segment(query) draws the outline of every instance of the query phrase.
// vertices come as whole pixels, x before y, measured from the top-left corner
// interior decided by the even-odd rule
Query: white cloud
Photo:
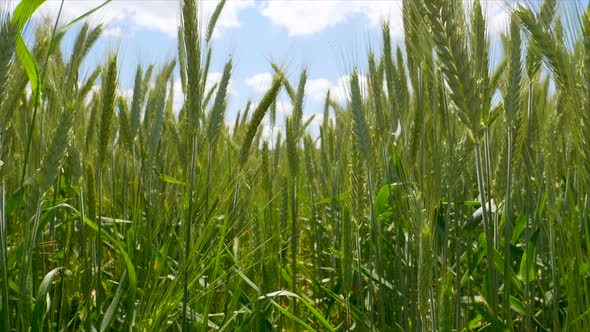
[[[484,15],[486,16],[488,32],[493,36],[491,37],[497,37],[508,32],[510,23],[510,7],[503,2],[499,1],[489,1],[484,3],[487,5],[484,9]]]
[[[291,115],[293,111],[293,104],[288,100],[282,99],[280,99],[276,101],[277,113],[277,118],[282,117],[286,117],[284,116]]]
[[[119,89],[118,92],[119,96],[123,97],[124,98],[129,101],[133,98],[133,89],[129,88],[131,89]],[[99,91],[100,87],[98,86],[96,86],[96,90],[95,91]],[[94,90],[94,86],[93,89]]]
[[[401,1],[371,0],[373,1],[359,0],[342,1],[330,0],[317,1],[305,0],[296,1],[280,0],[268,1],[261,11],[262,15],[268,17],[273,24],[287,29],[289,36],[305,36],[317,33],[346,21],[355,16],[362,16],[368,19],[368,23],[370,27],[378,26],[382,21],[388,19],[392,22],[396,22],[397,25],[392,24],[392,33],[396,36],[401,35],[403,31],[401,23]]]
[[[368,27],[373,28],[378,26],[387,19],[390,23],[391,34],[394,39],[403,37],[402,1],[390,0],[351,0],[347,1],[329,0],[316,1],[312,0],[271,0],[262,5],[261,14],[269,18],[274,25],[285,28],[290,36],[309,36],[335,26],[356,17],[365,17]],[[492,37],[506,32],[510,17],[509,11],[510,6],[509,1],[491,0],[481,2],[488,25],[488,30]],[[466,12],[469,12],[473,1],[464,1]],[[518,0],[514,3],[522,3],[522,0]]]
[[[182,91],[182,85],[180,79],[178,79],[174,81],[173,92],[173,112],[178,115],[180,111],[180,110],[184,104],[184,94]]]
[[[106,36],[117,38],[119,38],[123,36],[124,34],[124,32],[122,28],[117,26],[109,26],[103,31],[103,35]]]
[[[325,99],[327,91],[330,90],[330,98],[338,103],[345,103],[349,99],[350,87],[350,75],[343,75],[334,82],[323,78],[307,80],[306,89],[306,94],[312,99],[317,102],[323,102]],[[362,94],[366,97],[367,85],[367,77],[363,75],[359,75],[359,82]]]
[[[109,24],[117,23],[122,25],[125,31],[134,31],[140,29],[146,29],[160,31],[172,37],[177,36],[177,28],[180,23],[180,4],[178,0],[129,1],[121,0],[114,0],[90,16],[91,21]],[[215,36],[219,36],[220,30],[239,27],[241,26],[238,15],[241,10],[254,6],[254,0],[227,1],[217,24]],[[72,0],[64,4],[62,11],[62,23],[68,22],[80,16],[103,3],[103,1],[89,0]],[[61,1],[46,1],[40,8],[39,13],[53,17],[57,15]],[[217,5],[218,1],[203,1],[200,10],[200,18],[207,20]],[[203,27],[207,27],[207,22],[204,22]]]
[[[271,73],[266,72],[262,73],[255,74],[245,79],[245,83],[259,93],[264,93],[270,88],[272,84],[273,76]]]
[[[306,95],[315,101],[320,102],[324,101],[326,96],[327,91],[332,89],[333,85],[331,81],[323,78],[317,79],[309,79],[306,84],[306,89],[305,87]]]

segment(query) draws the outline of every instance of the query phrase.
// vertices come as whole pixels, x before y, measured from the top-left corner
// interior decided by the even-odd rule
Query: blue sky
[[[363,67],[368,51],[371,47],[379,53],[381,48],[381,21],[389,18],[394,41],[400,43],[403,39],[403,26],[401,20],[401,1],[391,0],[285,0],[229,0],[219,20],[213,42],[212,82],[219,79],[225,63],[231,54],[234,63],[227,118],[230,123],[239,109],[243,109],[249,99],[256,103],[270,84],[273,72],[270,63],[274,62],[284,67],[295,84],[302,69],[307,68],[309,72],[306,90],[305,111],[306,116],[316,115],[316,123],[321,122],[322,106],[326,91],[330,89],[333,97],[338,101],[345,101],[347,75],[355,65]],[[108,53],[118,52],[121,69],[120,88],[122,93],[129,93],[137,64],[148,65],[152,63],[160,66],[177,55],[176,33],[179,22],[179,4],[177,0],[114,0],[89,18],[90,23],[106,23],[106,30],[89,56],[82,69],[90,73],[95,64],[104,62]],[[505,31],[507,19],[505,0],[484,1],[491,33],[498,34]],[[101,3],[100,1],[79,1],[67,0],[64,5],[62,22],[67,22]],[[206,0],[201,2],[201,13],[203,25],[217,4],[218,0]],[[39,10],[44,15],[56,15],[61,1],[49,0]],[[291,112],[288,100],[283,94],[278,110],[285,114]],[[65,39],[64,48],[67,56],[71,50],[74,33]],[[177,82],[175,97],[179,106],[183,96]]]

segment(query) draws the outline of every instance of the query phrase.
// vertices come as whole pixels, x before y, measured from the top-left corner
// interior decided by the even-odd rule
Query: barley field
[[[310,134],[303,112],[308,71],[301,67],[294,82],[283,67],[271,63],[275,76],[265,96],[240,111],[235,119],[225,118],[233,67],[232,57],[217,54],[210,41],[226,0],[220,2],[205,26],[200,20],[199,1],[181,0],[177,57],[165,66],[137,67],[132,96],[119,93],[118,53],[112,51],[92,72],[82,75],[80,66],[105,28],[87,23],[82,15],[71,55],[59,46],[71,25],[57,25],[55,20],[37,24],[33,46],[24,43],[23,29],[41,2],[22,0],[14,11],[2,11],[0,24],[0,331],[588,331],[590,327],[590,10],[576,1],[543,0],[514,3],[501,49],[490,49],[487,21],[478,0],[466,11],[462,2],[447,0],[403,1],[404,41],[393,42],[388,22],[382,25],[381,42],[351,67],[347,103],[338,103],[327,94],[318,138]],[[262,134],[264,120],[277,121],[277,95],[286,92],[293,107],[276,139],[269,141]],[[223,56],[226,62],[221,81],[209,89],[205,87],[212,57]],[[178,115],[173,110],[173,71],[179,70],[185,99]]]

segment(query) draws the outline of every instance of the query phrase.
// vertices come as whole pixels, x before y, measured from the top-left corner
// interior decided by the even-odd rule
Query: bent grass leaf
[[[48,311],[49,311],[51,302],[48,298],[49,289],[52,284],[54,279],[57,275],[63,268],[59,267],[52,270],[45,275],[42,281],[36,294],[36,300],[34,305],[33,318],[33,330],[43,330],[43,322]]]
[[[116,309],[122,296],[123,292],[123,286],[126,281],[127,275],[126,270],[120,280],[114,296],[110,304],[105,313],[100,325],[100,332],[107,331],[111,323],[115,316]]]

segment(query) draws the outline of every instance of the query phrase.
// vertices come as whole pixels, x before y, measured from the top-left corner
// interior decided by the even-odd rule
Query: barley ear
[[[507,123],[513,127],[516,123],[516,117],[519,111],[520,95],[522,75],[521,52],[521,47],[520,26],[517,20],[519,18],[515,15],[512,15],[510,26],[509,64],[508,77],[508,84],[506,92],[505,108],[507,119]]]
[[[586,12],[583,16],[584,46],[584,68],[585,96],[585,103],[584,101],[585,108],[584,117],[585,121],[584,125],[585,135],[585,150],[589,152],[590,144],[590,73],[590,4],[589,2]],[[590,156],[586,155],[586,166],[587,174],[590,173]]]
[[[139,126],[139,120],[140,116],[141,108],[145,94],[144,95],[143,74],[143,70],[140,64],[136,71],[133,95],[131,104],[131,108],[129,128],[129,136],[132,141],[134,140]]]
[[[230,59],[225,66],[223,74],[218,87],[217,94],[214,101],[208,126],[207,131],[207,136],[210,142],[211,146],[215,145],[224,121],[224,115],[226,104],[226,98],[228,90],[232,67],[232,60]]]
[[[297,177],[299,170],[299,161],[297,147],[296,131],[296,127],[292,119],[287,118],[285,123],[287,136],[286,137],[287,153],[289,170],[292,177]]]
[[[120,142],[122,146],[130,152],[132,151],[132,140],[130,130],[129,113],[126,101],[122,98],[119,98],[118,104],[119,114],[119,130]]]
[[[197,14],[198,8],[196,0],[182,0],[182,18],[184,51],[186,51],[186,60],[187,91],[185,97],[188,125],[191,136],[198,132],[200,118],[202,97],[200,93],[201,89],[200,85],[201,75],[201,44],[198,31],[198,16]]]
[[[300,128],[303,116],[303,104],[305,88],[306,83],[307,79],[307,71],[303,70],[301,74],[295,100],[294,101],[293,115],[293,119],[296,131],[297,134]]]
[[[283,80],[283,76],[277,75],[274,79],[271,87],[264,96],[258,105],[251,119],[244,139],[241,147],[240,158],[240,166],[243,166],[248,159],[250,147],[259,126],[266,113],[270,106],[276,98],[280,90]]]
[[[356,68],[351,76],[350,84],[351,96],[350,94],[354,129],[358,151],[363,159],[369,160],[370,139],[369,132],[365,116],[362,98],[359,83],[358,73]]]
[[[210,17],[206,35],[206,42],[209,43],[213,35],[214,30],[219,17],[221,13],[226,2],[226,0],[221,0],[216,7],[211,17]]]
[[[99,155],[98,154],[99,162],[99,167],[103,167],[109,153],[108,148],[112,138],[112,128],[116,96],[117,80],[117,56],[113,56],[109,58],[107,71],[103,75],[102,108],[100,130]]]
[[[9,23],[12,21],[8,19],[0,24],[0,45],[3,45],[0,49],[0,91],[4,91],[4,86],[6,83],[9,70],[12,63],[14,59],[15,51],[15,47],[18,30],[16,25]]]
[[[72,128],[74,116],[73,112],[64,111],[59,121],[59,123],[52,140],[45,154],[37,181],[40,193],[46,192],[54,183],[57,176],[63,164],[64,159],[72,137]]]

